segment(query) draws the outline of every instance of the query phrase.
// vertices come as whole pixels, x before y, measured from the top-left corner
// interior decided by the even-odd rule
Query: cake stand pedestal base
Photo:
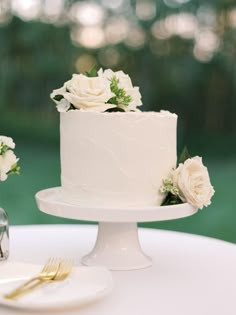
[[[102,265],[107,267],[112,270],[132,270],[145,268],[151,266],[151,259],[143,253],[139,242],[137,222],[146,222],[167,220],[171,220],[186,217],[196,213],[197,209],[187,203],[162,207],[158,206],[130,208],[88,207],[68,203],[63,198],[61,187],[55,187],[40,191],[36,195],[37,204],[40,210],[51,215],[79,220],[99,222],[98,229],[98,233],[94,248],[91,252],[82,259],[82,263],[86,265]]]
[[[100,222],[98,228],[98,233],[96,243],[94,249],[87,255],[82,258],[82,263],[86,265],[93,266],[101,265],[106,266],[111,270],[131,270],[144,268],[148,267],[152,265],[150,258],[143,253],[139,242],[138,231],[137,223],[122,223],[104,222]]]

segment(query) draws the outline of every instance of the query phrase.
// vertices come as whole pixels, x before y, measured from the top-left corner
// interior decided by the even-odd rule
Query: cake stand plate
[[[151,266],[151,258],[145,255],[142,250],[139,242],[137,222],[142,222],[159,221],[175,219],[186,217],[196,213],[197,209],[186,203],[177,205],[152,207],[133,208],[129,207],[125,208],[112,208],[86,207],[68,203],[63,199],[60,186],[39,191],[35,196],[38,207],[41,211],[55,216],[79,220],[94,221],[99,222],[97,238],[94,248],[90,253],[82,258],[82,263],[89,266],[100,265],[104,265],[111,270],[128,270],[145,268]]]

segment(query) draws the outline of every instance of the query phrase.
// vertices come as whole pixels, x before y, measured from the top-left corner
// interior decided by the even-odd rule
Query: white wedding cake
[[[166,111],[156,112],[124,112],[103,113],[73,110],[60,114],[61,167],[61,180],[62,194],[66,201],[86,207],[143,207],[160,205],[163,198],[159,190],[163,179],[169,176],[171,171],[176,165],[176,130],[177,116]]]
[[[129,76],[121,71],[115,72],[109,69],[96,71],[95,67],[86,75],[76,74],[60,88],[53,91],[51,95],[60,114],[61,186],[60,190],[63,201],[83,207],[97,208],[101,207],[112,208],[142,208],[163,205],[172,205],[187,202],[199,209],[209,205],[214,192],[207,169],[203,164],[200,157],[189,158],[186,150],[180,155],[177,166],[176,145],[176,137],[177,115],[167,111],[153,112],[141,112],[138,108],[142,103],[139,88],[133,86]]]

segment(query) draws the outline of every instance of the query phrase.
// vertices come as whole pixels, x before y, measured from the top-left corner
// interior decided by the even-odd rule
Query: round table
[[[235,244],[200,236],[176,232],[139,228],[140,243],[147,254],[152,257],[153,263],[152,267],[144,269],[128,271],[113,271],[114,288],[112,292],[101,300],[80,309],[60,312],[62,314],[101,315],[154,315],[158,314],[163,315],[220,315],[224,314],[231,315],[236,315],[236,304],[235,300],[236,288],[236,248]],[[10,227],[10,261],[13,261],[44,264],[49,256],[74,258],[79,266],[82,257],[89,251],[94,244],[96,237],[97,225],[74,225],[46,225],[14,226]],[[7,315],[20,314],[16,310],[0,307],[0,312]],[[30,315],[34,313],[26,312]]]

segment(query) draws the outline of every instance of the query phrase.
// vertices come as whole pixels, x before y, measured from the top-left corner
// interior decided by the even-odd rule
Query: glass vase
[[[9,255],[9,227],[8,216],[6,212],[5,212],[3,208],[0,208],[0,261],[3,261],[7,259]]]

